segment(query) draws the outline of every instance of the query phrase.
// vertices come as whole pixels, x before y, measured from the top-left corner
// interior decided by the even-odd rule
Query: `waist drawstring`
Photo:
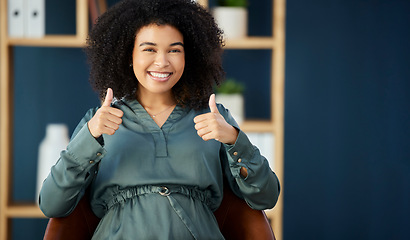
[[[197,187],[185,186],[157,186],[145,185],[143,186],[137,186],[121,190],[112,197],[106,204],[107,210],[118,204],[125,202],[128,199],[147,194],[154,194],[156,193],[162,196],[167,198],[171,206],[175,212],[191,233],[195,239],[197,239],[198,233],[194,223],[192,225],[192,221],[175,198],[171,194],[181,194],[191,198],[196,199],[201,201],[206,205],[210,206],[210,198],[211,194],[210,190],[202,190]]]

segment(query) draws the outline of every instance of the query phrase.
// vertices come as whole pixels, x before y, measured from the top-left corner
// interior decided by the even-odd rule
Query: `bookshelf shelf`
[[[241,126],[240,125],[242,131],[247,132],[274,132],[274,124],[270,121],[261,121],[253,120],[251,121],[247,120],[242,123]]]
[[[226,44],[225,48],[232,49],[273,49],[275,46],[276,41],[271,37],[247,37],[249,38],[239,39],[229,39],[225,42]]]
[[[42,38],[35,39],[31,38],[12,38],[8,39],[8,45],[13,46],[23,46],[44,47],[81,47],[85,46],[85,40],[77,37],[78,36],[72,35],[49,35]]]
[[[10,218],[46,218],[39,208],[38,205],[34,204],[17,204],[9,206],[5,214]]]
[[[80,48],[85,46],[85,40],[74,35],[48,35],[42,38],[9,38],[7,43],[11,46],[23,46],[46,47],[78,47]],[[274,38],[264,37],[249,37],[251,38],[240,39],[236,39],[228,40],[224,43],[226,44],[225,49],[273,49],[275,44]]]

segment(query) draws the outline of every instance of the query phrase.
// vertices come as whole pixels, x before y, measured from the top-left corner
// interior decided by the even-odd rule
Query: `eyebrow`
[[[140,47],[143,46],[147,45],[152,46],[157,46],[157,44],[152,42],[144,42],[139,45]],[[179,45],[183,47],[184,47],[184,44],[181,42],[174,42],[176,43],[171,43],[170,46],[175,46]]]

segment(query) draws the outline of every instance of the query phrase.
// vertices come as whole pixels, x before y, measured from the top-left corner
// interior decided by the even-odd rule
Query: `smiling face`
[[[184,51],[183,36],[175,27],[168,25],[164,25],[150,24],[150,25],[142,27],[137,33],[134,46],[133,55],[133,70],[135,75],[138,80],[138,94],[154,93],[155,94],[171,93],[171,89],[179,80],[183,73],[185,65],[185,56]]]

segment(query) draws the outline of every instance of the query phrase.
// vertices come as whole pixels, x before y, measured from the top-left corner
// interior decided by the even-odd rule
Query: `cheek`
[[[133,58],[133,64],[134,68],[136,68],[140,69],[146,66],[148,61],[147,58],[138,57],[134,57],[136,58]]]
[[[134,58],[133,61],[133,71],[136,76],[140,75],[145,73],[147,68],[149,65],[149,63],[145,60],[137,58]]]
[[[134,61],[133,68],[134,75],[135,75],[137,79],[141,76],[142,72],[139,67],[137,63],[136,65]]]
[[[178,59],[177,62],[178,70],[182,72],[184,71],[185,65],[185,58],[180,58],[182,59]]]

